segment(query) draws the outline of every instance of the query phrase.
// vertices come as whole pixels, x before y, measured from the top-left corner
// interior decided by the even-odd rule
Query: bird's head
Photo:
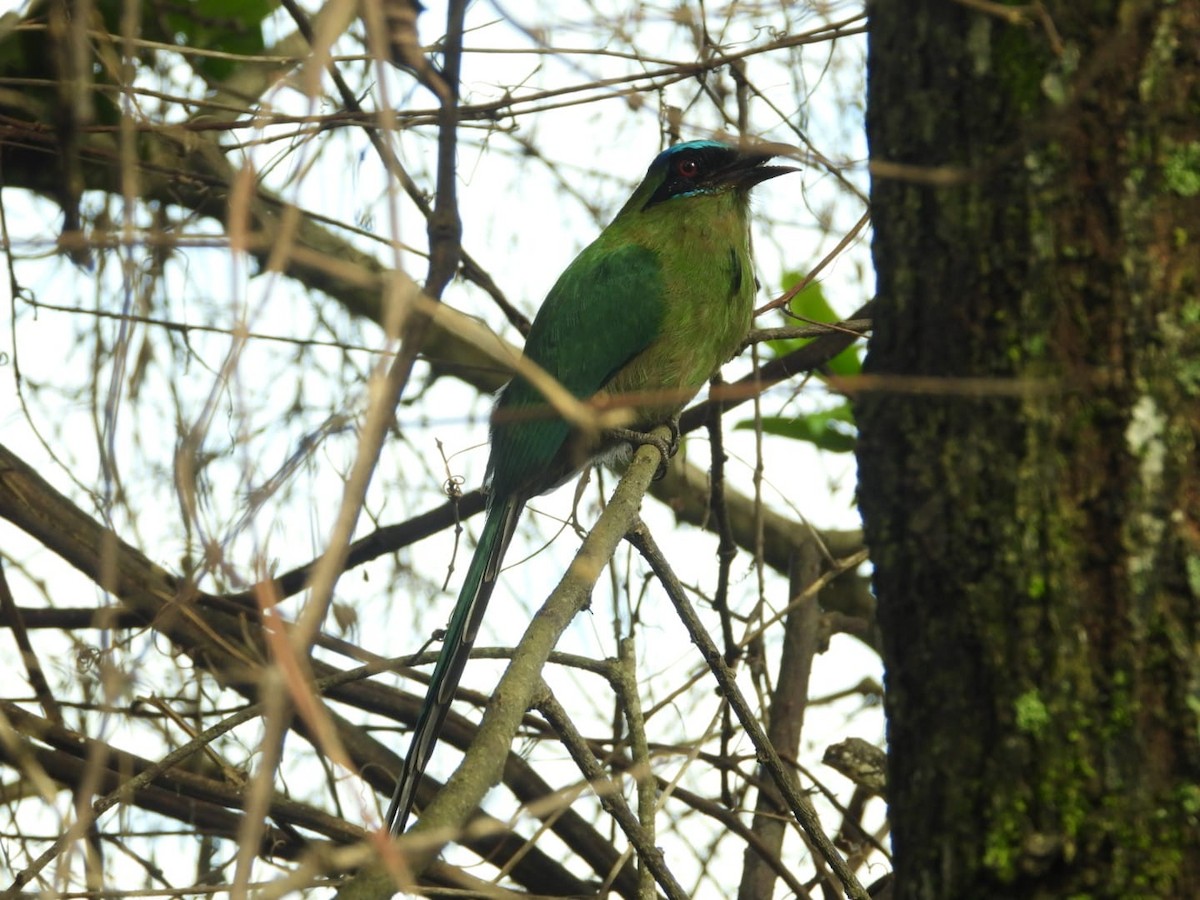
[[[656,205],[673,202],[683,198],[737,193],[744,197],[752,187],[768,179],[799,170],[790,166],[768,166],[767,162],[778,155],[775,144],[739,147],[711,140],[701,140],[677,144],[660,153],[650,165],[645,178],[622,212],[647,210]]]

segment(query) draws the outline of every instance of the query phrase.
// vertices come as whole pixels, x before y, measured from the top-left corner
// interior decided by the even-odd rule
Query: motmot
[[[518,374],[499,392],[491,420],[491,450],[485,477],[488,499],[485,520],[463,582],[386,817],[392,834],[402,833],[411,812],[416,788],[433,752],[523,508],[530,499],[563,483],[588,463],[673,420],[688,400],[739,350],[750,329],[756,285],[749,237],[749,192],[757,184],[797,169],[767,164],[776,154],[764,146],[735,146],[707,139],[673,145],[654,157],[640,185],[601,234],[574,259],[551,288],[530,327],[523,353],[578,399],[606,406],[626,406],[631,429],[585,436],[561,418],[543,414],[550,408],[541,393]]]

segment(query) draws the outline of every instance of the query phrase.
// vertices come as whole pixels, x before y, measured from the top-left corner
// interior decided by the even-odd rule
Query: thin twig
[[[773,746],[781,753],[794,758],[798,751],[806,709],[813,658],[818,651],[820,609],[816,593],[805,589],[820,573],[821,556],[815,544],[810,542],[797,552],[790,575],[789,592],[793,597],[806,596],[806,602],[792,610],[786,618],[777,681],[770,700],[767,736]],[[781,849],[785,831],[783,822],[777,814],[781,801],[773,785],[760,786],[752,826],[764,846],[777,855]],[[774,894],[775,871],[764,863],[760,851],[748,848],[745,854],[739,897],[768,897]]]
[[[661,849],[655,846],[652,834],[647,834],[625,802],[618,786],[610,780],[567,714],[547,687],[537,705],[558,733],[564,746],[594,790],[603,807],[613,818],[636,850],[641,864],[650,871],[669,899],[685,900],[689,895],[676,880],[666,865]]]
[[[648,529],[639,523],[626,536],[643,556],[668,593],[693,641],[700,650],[751,741],[761,761],[804,832],[844,885],[848,896],[856,900],[868,900],[868,895],[824,831],[819,818],[808,797],[795,788],[787,770],[738,687],[734,673],[725,664],[718,649],[708,635],[677,578],[661,553]]]
[[[0,560],[0,615],[11,630],[27,672],[28,680],[47,718],[59,724],[63,723],[62,712],[58,702],[51,689],[25,626],[24,620],[9,587],[2,560]]]
[[[725,500],[725,484],[724,469],[727,456],[724,451],[722,421],[719,407],[713,406],[706,424],[710,440],[711,455],[710,496],[710,506],[719,538],[717,556],[719,564],[717,586],[713,601],[713,609],[719,613],[726,665],[735,665],[738,652],[727,600],[731,567],[737,553]],[[714,375],[710,383],[711,387],[718,392],[724,383],[719,373]]]
[[[636,781],[638,816],[643,836],[653,847],[656,833],[655,826],[657,807],[657,784],[650,763],[650,755],[638,687],[636,663],[636,644],[634,636],[630,634],[621,640],[618,649],[618,663],[613,669],[615,677],[613,681],[619,696],[628,727],[629,747]],[[638,866],[640,879],[639,888],[642,896],[654,897],[653,883],[656,877],[653,861],[643,856],[639,847]],[[586,771],[585,776],[592,780]]]

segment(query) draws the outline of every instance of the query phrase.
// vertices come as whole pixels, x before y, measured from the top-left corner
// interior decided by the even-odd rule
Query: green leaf
[[[276,0],[194,0],[187,12],[170,12],[165,16],[167,27],[176,35],[182,36],[188,46],[198,49],[213,50],[242,55],[262,54],[265,46],[262,31],[262,22],[277,6]],[[217,80],[227,78],[237,67],[237,61],[204,57],[195,57],[192,64],[203,74]]]
[[[192,0],[169,4],[143,3],[142,32],[146,38],[171,45],[242,55],[262,54],[265,46],[261,22],[278,7],[278,0]],[[189,55],[189,60],[197,72],[213,80],[222,80],[234,72],[238,64],[236,60]],[[121,0],[99,0],[97,7],[111,33],[120,34],[120,19],[124,4]]]
[[[761,422],[764,433],[811,443],[821,450],[838,453],[853,452],[856,444],[856,436],[852,412],[848,403],[843,403],[832,409],[795,417],[769,416],[763,417]],[[744,420],[735,426],[736,430],[751,430],[755,428],[754,420]]]
[[[828,323],[837,321],[841,318],[835,313],[825,297],[820,283],[814,280],[795,296],[789,304],[789,310],[803,322]],[[826,367],[830,373],[841,376],[853,376],[861,373],[861,358],[859,344],[848,348],[830,361]],[[766,342],[770,352],[777,358],[811,342],[811,337]],[[786,291],[802,281],[804,276],[800,272],[789,271],[784,273],[782,284]]]

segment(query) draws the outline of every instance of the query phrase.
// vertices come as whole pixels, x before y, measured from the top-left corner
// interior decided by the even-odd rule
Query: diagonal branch
[[[824,831],[816,812],[807,796],[800,792],[738,686],[735,674],[725,663],[718,649],[707,633],[678,580],[647,529],[639,523],[639,527],[631,528],[628,539],[647,561],[669,595],[690,635],[721,686],[723,696],[727,699],[754,746],[760,760],[805,834],[841,880],[849,896],[855,900],[868,900],[868,895]]]
[[[809,680],[814,656],[820,651],[820,608],[817,593],[805,590],[820,574],[820,554],[811,542],[795,559],[789,585],[790,595],[803,599],[786,616],[778,677],[770,702],[767,736],[772,746],[782,754],[792,758],[797,757],[809,692]],[[766,784],[759,788],[752,828],[771,855],[779,856],[785,832],[785,821],[777,814],[782,804],[774,785]],[[773,896],[776,876],[774,868],[766,862],[761,848],[748,846],[744,856],[742,878],[738,896],[742,900]]]
[[[111,571],[110,589],[122,606],[101,612],[100,626],[111,616],[131,616],[153,627],[222,684],[256,701],[263,650],[257,639],[259,628],[256,612],[233,605],[203,602],[189,583],[164,570],[79,509],[6,448],[0,445],[0,518],[11,522],[40,544],[95,581]],[[416,718],[421,699],[363,677],[393,666],[386,662],[348,673],[315,659],[312,666],[318,685],[329,698],[367,712],[412,723]],[[489,833],[470,835],[463,844],[482,857],[502,863],[520,852],[523,858],[510,874],[518,882],[537,892],[579,893],[579,882],[562,863],[539,848],[522,848],[522,841],[509,834],[495,821]],[[389,795],[400,760],[393,751],[368,735],[363,728],[335,714],[330,715],[355,766],[378,792]],[[582,817],[569,810],[555,820],[554,832],[597,873],[611,872],[620,854]],[[551,787],[524,761],[510,753],[505,776],[522,802],[531,803],[552,793]],[[464,717],[451,714],[443,737],[456,746],[466,747],[475,729]],[[637,892],[630,869],[622,871],[615,886],[621,897],[632,897]],[[297,720],[292,728],[309,739],[304,722]]]
[[[598,796],[603,807],[615,820],[637,852],[640,859],[670,900],[683,900],[688,896],[666,865],[662,850],[654,846],[653,838],[633,814],[617,786],[610,779],[574,725],[566,711],[543,684],[544,695],[536,704],[559,735],[566,749]],[[648,887],[653,891],[653,881]]]
[[[440,846],[460,831],[490,788],[498,782],[509,747],[541,681],[541,672],[555,644],[574,616],[590,602],[591,589],[637,515],[641,500],[658,466],[659,453],[648,444],[639,449],[605,509],[561,581],[531,621],[485,713],[477,735],[460,766],[422,816],[402,843],[417,843],[412,838],[423,838],[421,846],[414,846],[409,859],[417,871],[435,855]],[[660,429],[662,438],[668,436],[665,429]]]

